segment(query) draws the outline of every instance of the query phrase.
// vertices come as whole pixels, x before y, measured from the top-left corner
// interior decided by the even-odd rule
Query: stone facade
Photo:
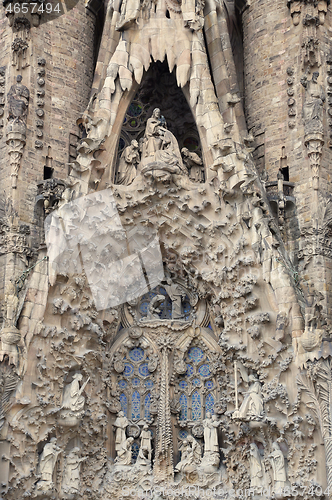
[[[332,90],[331,12],[326,0],[314,2],[182,0],[75,1],[56,4],[23,3],[4,0],[0,13],[0,233],[0,381],[0,498],[78,499],[175,498],[327,498],[332,495],[331,324],[330,162],[332,134]]]

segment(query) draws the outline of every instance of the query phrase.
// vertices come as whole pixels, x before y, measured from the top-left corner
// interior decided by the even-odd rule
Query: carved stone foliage
[[[30,55],[28,51],[30,38],[30,32],[31,26],[30,22],[27,18],[23,17],[16,17],[13,21],[12,27],[13,31],[14,37],[12,44],[12,65],[16,67],[17,70],[22,70],[30,65]]]

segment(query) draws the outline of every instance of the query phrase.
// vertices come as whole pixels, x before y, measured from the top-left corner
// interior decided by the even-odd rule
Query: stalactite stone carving
[[[27,87],[22,84],[22,76],[18,75],[16,84],[12,85],[7,96],[8,105],[7,143],[11,166],[12,188],[16,190],[17,184],[17,178],[24,147],[26,142],[26,123],[28,111],[30,93]]]

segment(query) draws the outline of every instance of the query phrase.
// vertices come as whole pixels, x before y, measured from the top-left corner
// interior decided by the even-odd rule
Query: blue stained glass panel
[[[118,383],[119,387],[122,389],[126,388],[128,384],[127,383],[125,380],[120,380]]]
[[[180,395],[179,401],[181,408],[179,419],[180,420],[187,420],[187,399],[186,395],[182,394]]]
[[[126,417],[127,415],[127,399],[126,395],[122,393],[121,395],[120,393],[120,399],[121,409]]]
[[[129,376],[133,374],[134,370],[133,366],[131,364],[127,363],[125,363],[125,366],[123,374],[126,376]]]
[[[179,382],[179,385],[180,389],[185,389],[187,386],[188,385],[186,381],[182,380]]]
[[[132,463],[135,463],[138,456],[139,451],[139,447],[138,443],[134,442],[133,441],[132,448]]]
[[[148,365],[149,364],[146,363],[142,364],[139,368],[139,374],[144,377],[148,376],[150,373],[148,369]]]
[[[204,364],[200,366],[198,370],[199,374],[203,377],[209,377],[211,375],[209,367],[209,365],[205,364]]]
[[[199,420],[201,417],[201,398],[200,394],[196,391],[192,394],[192,417],[194,421],[197,420]]]
[[[194,369],[193,371],[193,366],[189,364],[187,364],[187,370],[186,375],[189,376],[193,375]]]
[[[151,388],[154,386],[153,380],[152,382],[149,378],[148,380],[146,380],[144,384],[146,386],[144,387]]]
[[[138,387],[140,385],[140,381],[139,379],[135,377],[135,378],[132,379],[132,383],[133,387]]]
[[[140,418],[140,395],[138,391],[135,391],[132,396],[132,419],[136,420]]]
[[[205,414],[209,412],[209,413],[213,414],[214,412],[214,398],[212,394],[208,394],[206,398],[205,405]]]
[[[182,439],[183,439],[187,438],[188,434],[189,433],[185,430],[180,430],[179,434],[179,438]]]
[[[159,293],[166,296],[167,294],[166,290],[162,287],[159,288]]]
[[[202,350],[198,347],[193,347],[189,349],[188,353],[188,357],[190,361],[193,361],[197,363],[203,359],[204,358],[204,354]]]
[[[133,348],[129,353],[129,358],[134,362],[138,362],[142,360],[144,356],[144,352],[143,349],[139,348]]]
[[[148,308],[148,302],[145,301],[141,303],[139,308],[142,315],[143,314],[147,314]]]
[[[210,381],[205,382],[205,387],[210,390],[213,389],[214,385],[213,381],[212,380],[208,380]]]
[[[197,387],[198,385],[199,387],[201,383],[199,379],[193,379],[192,384]]]
[[[146,419],[150,419],[150,409],[151,399],[151,395],[152,394],[148,393],[145,398],[144,401],[144,418]]]

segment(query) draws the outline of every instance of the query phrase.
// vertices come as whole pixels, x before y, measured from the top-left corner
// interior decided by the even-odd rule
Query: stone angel
[[[263,398],[261,392],[261,383],[256,375],[252,374],[248,376],[248,374],[243,365],[239,362],[235,362],[235,384],[236,408],[233,414],[233,419],[254,420],[260,420],[264,418],[264,411]],[[249,389],[244,395],[244,399],[239,409],[238,406],[238,398],[237,375],[237,369],[240,368],[242,379],[249,384]]]

